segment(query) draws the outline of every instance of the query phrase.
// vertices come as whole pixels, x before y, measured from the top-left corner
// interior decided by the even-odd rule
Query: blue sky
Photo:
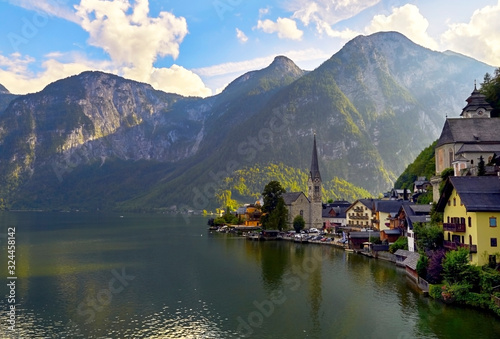
[[[150,84],[157,89],[186,95],[209,96],[217,93],[238,76],[248,71],[266,67],[276,55],[286,55],[303,69],[312,70],[340,50],[345,43],[360,34],[367,35],[380,31],[399,31],[418,44],[437,51],[451,50],[467,55],[494,66],[500,66],[500,0],[457,1],[453,0],[306,0],[200,0],[196,1],[160,0],[0,0],[0,83],[14,93],[22,94],[39,91],[53,81],[88,70],[101,70]]]

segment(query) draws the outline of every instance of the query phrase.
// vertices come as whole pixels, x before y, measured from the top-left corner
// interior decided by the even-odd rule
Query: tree
[[[468,257],[469,257],[469,253],[468,249],[464,248],[460,248],[457,250],[448,252],[443,260],[443,270],[442,274],[444,278],[449,284],[460,283],[464,282],[464,276],[469,266],[469,262]]]
[[[389,248],[389,252],[393,254],[394,253],[399,249],[408,250],[408,238],[404,236],[400,236],[397,240],[397,241],[390,245]]]
[[[440,176],[442,180],[440,184],[439,191],[440,195],[441,195],[445,185],[448,178],[449,177],[454,175],[454,169],[450,167],[451,168],[447,168],[442,171]]]
[[[296,233],[300,233],[300,232],[305,226],[305,222],[304,218],[300,215],[298,215],[294,218],[293,222],[293,226],[296,232]]]
[[[267,224],[268,225],[264,225],[264,228],[269,229],[277,229],[281,231],[282,230],[286,227],[287,222],[288,212],[283,198],[279,197],[277,205],[275,209],[269,214],[269,218]]]
[[[484,176],[486,173],[484,157],[480,156],[478,164],[478,170],[477,175],[480,176]]]
[[[282,194],[286,192],[285,190],[278,181],[271,181],[266,185],[262,194],[263,195],[264,205],[262,206],[262,210],[266,215],[261,219],[263,228],[266,229],[275,229],[282,230],[286,225],[287,221],[288,213]]]
[[[269,213],[276,209],[279,199],[286,191],[281,185],[278,181],[270,181],[265,187],[262,193],[264,203],[261,210],[265,213]]]
[[[493,108],[491,115],[493,117],[500,117],[500,67],[495,70],[495,71],[493,76],[488,73],[485,74],[483,83],[481,84],[481,88],[480,92],[486,96],[486,100],[490,103]]]
[[[446,252],[444,249],[438,249],[429,253],[429,261],[427,267],[427,274],[426,279],[429,283],[434,284],[439,284],[442,280],[442,271],[443,269],[442,262],[445,256]]]
[[[414,223],[414,231],[416,238],[417,247],[419,251],[424,253],[428,251],[437,249],[442,248],[443,244],[444,236],[442,230],[438,225],[434,225],[419,223]]]
[[[418,275],[423,278],[425,277],[426,279],[427,275],[427,268],[429,263],[429,259],[425,254],[421,254],[417,263],[416,270]]]

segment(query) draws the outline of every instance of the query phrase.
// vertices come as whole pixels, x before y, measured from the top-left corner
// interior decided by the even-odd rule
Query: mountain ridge
[[[279,56],[266,68],[246,73],[232,82],[219,94],[208,98],[187,97],[155,90],[149,85],[101,72],[86,72],[50,84],[43,91],[15,98],[0,115],[0,195],[15,208],[82,208],[161,209],[170,206],[184,206],[188,209],[209,209],[222,202],[217,197],[227,193],[224,184],[237,169],[252,167],[263,169],[273,163],[303,170],[308,168],[313,133],[318,134],[318,151],[322,176],[327,181],[337,178],[345,180],[374,194],[389,189],[396,178],[422,149],[436,139],[445,115],[458,114],[457,109],[470,92],[469,79],[492,71],[489,67],[476,61],[429,50],[415,44],[401,34],[389,32],[355,38],[315,70],[309,72],[302,70],[286,57]]]

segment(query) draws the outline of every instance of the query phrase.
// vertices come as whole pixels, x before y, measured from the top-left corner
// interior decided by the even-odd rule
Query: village
[[[286,226],[279,230],[262,228],[264,199],[241,207],[232,213],[234,225],[211,226],[221,232],[236,232],[252,240],[286,240],[304,243],[314,243],[330,245],[375,258],[391,261],[405,268],[408,275],[423,292],[432,294],[430,286],[442,281],[442,268],[437,277],[426,273],[429,269],[429,262],[440,252],[439,267],[446,252],[458,250],[471,267],[485,267],[497,272],[497,278],[488,291],[481,291],[491,296],[492,308],[496,307],[496,313],[500,315],[499,275],[500,252],[498,241],[500,234],[498,223],[500,216],[500,162],[497,157],[500,153],[500,118],[491,117],[492,108],[475,86],[459,118],[447,118],[435,148],[435,176],[431,178],[419,177],[415,181],[412,189],[393,189],[378,199],[371,198],[359,199],[353,202],[339,201],[322,202],[322,181],[319,168],[316,135],[314,137],[307,195],[303,192],[287,192],[281,194],[286,210]],[[418,229],[425,230],[427,226],[438,228],[438,234],[429,246],[419,245]],[[416,204],[417,197],[426,192],[432,192],[433,204]],[[449,298],[452,283],[441,285],[437,298]]]

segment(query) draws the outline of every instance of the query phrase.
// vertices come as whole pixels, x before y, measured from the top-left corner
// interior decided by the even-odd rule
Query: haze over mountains
[[[340,178],[376,194],[390,189],[393,181],[418,154],[438,137],[446,116],[458,116],[473,88],[475,79],[481,81],[486,72],[493,73],[493,67],[452,52],[435,52],[415,44],[399,33],[389,32],[356,37],[314,71],[305,72],[284,56],[278,57],[265,69],[248,73],[235,80],[220,94],[207,98],[188,98],[155,90],[149,85],[98,72],[88,72],[52,83],[39,93],[15,96],[0,85],[0,197],[9,208],[70,208],[103,209],[118,208],[136,210],[175,206],[197,209],[210,209],[220,204],[221,189],[232,191],[227,184],[235,170],[243,168],[265,169],[274,164],[307,172],[310,162],[313,134],[317,134],[321,173],[324,181]],[[240,200],[250,199],[251,194],[233,191],[232,195]]]

